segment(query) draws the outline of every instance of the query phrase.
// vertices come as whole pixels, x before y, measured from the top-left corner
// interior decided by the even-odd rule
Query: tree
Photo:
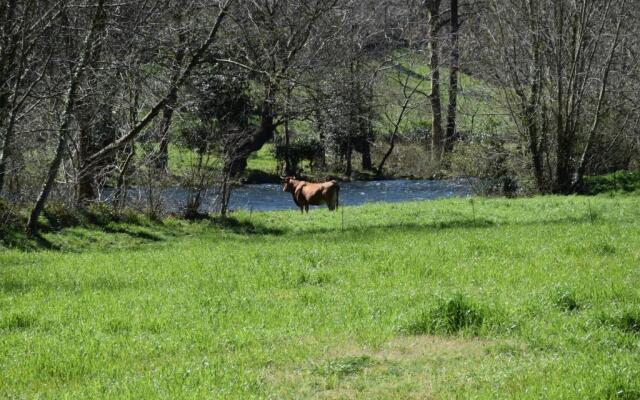
[[[456,136],[457,99],[458,91],[458,77],[460,66],[459,39],[459,31],[460,27],[458,5],[458,0],[450,0],[450,51],[449,74],[449,87],[448,85],[449,101],[447,115],[445,152],[451,152]]]
[[[444,134],[442,127],[442,112],[440,86],[440,44],[439,31],[441,26],[440,21],[440,10],[441,0],[426,0],[425,5],[428,13],[429,41],[431,80],[431,91],[429,95],[431,106],[432,121],[431,126],[431,155],[432,161],[439,163],[443,154],[445,141]]]
[[[628,15],[626,2],[609,0],[604,2],[529,0],[521,4],[508,4],[496,1],[490,2],[486,30],[493,43],[485,61],[493,68],[493,74],[504,88],[503,95],[521,133],[527,138],[533,172],[539,190],[543,192],[569,193],[578,190],[593,148],[594,138],[601,135],[603,116],[613,111],[614,104],[609,103],[612,74],[624,74],[620,69],[621,43],[630,34],[631,20]],[[526,30],[522,27],[521,21],[526,21]]]
[[[261,98],[259,123],[252,134],[236,149],[238,156],[230,167],[232,175],[236,176],[244,170],[248,156],[258,150],[267,142],[273,139],[276,129],[291,117],[283,113],[284,105],[283,96],[292,85],[297,86],[302,83],[297,80],[302,76],[300,71],[312,68],[317,54],[322,48],[307,46],[311,39],[320,36],[318,32],[322,30],[321,20],[338,5],[339,0],[309,0],[295,1],[289,0],[259,1],[253,0],[247,2],[243,8],[236,9],[232,17],[236,24],[235,36],[242,40],[241,53],[234,59],[219,60],[240,66],[252,72],[253,76],[260,85]]]
[[[67,141],[68,131],[71,121],[71,115],[74,110],[79,82],[89,61],[89,57],[97,35],[103,16],[105,1],[100,0],[90,26],[89,32],[83,42],[81,53],[76,62],[71,76],[69,80],[69,86],[65,99],[65,105],[61,122],[58,128],[58,143],[53,160],[49,166],[45,181],[28,220],[27,233],[35,233],[37,229],[37,220],[42,211],[50,193],[62,162]],[[170,100],[175,97],[179,88],[183,86],[208,49],[216,38],[222,22],[233,0],[228,0],[220,4],[220,10],[206,38],[194,52],[176,80],[166,89],[166,93],[150,110],[142,120],[123,135],[86,158],[81,174],[94,167],[107,156],[122,148],[137,137],[155,118]]]
[[[39,4],[34,1],[18,2],[14,0],[4,3],[0,8],[0,20],[4,21],[0,27],[0,130],[3,134],[0,144],[0,195],[3,191],[8,164],[14,153],[17,124],[23,113],[34,102],[32,95],[43,78],[50,63],[53,50],[48,46],[42,44],[42,39],[45,35],[50,34],[52,25],[59,15],[62,6],[45,4]]]

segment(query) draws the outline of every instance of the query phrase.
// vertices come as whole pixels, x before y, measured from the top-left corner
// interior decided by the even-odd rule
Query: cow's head
[[[283,179],[283,191],[286,192],[293,192],[295,189],[293,181],[295,180],[295,177],[289,177],[291,176],[287,177],[282,177]]]

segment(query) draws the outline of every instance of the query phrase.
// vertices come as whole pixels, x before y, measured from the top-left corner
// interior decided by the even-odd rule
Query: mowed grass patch
[[[74,229],[56,233],[58,243],[68,242],[75,252],[1,250],[0,255],[0,397],[19,398],[466,398],[631,398],[639,390],[640,340],[636,329],[640,306],[640,198],[626,197],[547,197],[521,199],[463,199],[350,207],[336,214],[318,208],[303,216],[298,212],[234,213],[234,222],[224,225],[209,221],[178,225],[179,234],[150,226],[144,228],[157,238],[126,247],[126,235],[110,244],[108,231],[95,236],[86,227],[82,234],[96,239],[91,246],[77,247]],[[421,329],[405,329],[424,317]]]

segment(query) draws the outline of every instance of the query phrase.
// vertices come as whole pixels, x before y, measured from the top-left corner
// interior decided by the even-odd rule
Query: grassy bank
[[[597,197],[452,200],[345,208],[343,228],[340,214],[317,209],[305,217],[296,212],[238,213],[235,222],[222,226],[205,221],[191,224],[175,221],[142,227],[119,224],[116,232],[76,228],[44,235],[46,240],[68,251],[38,251],[0,250],[0,398],[399,398],[640,398],[640,197]]]

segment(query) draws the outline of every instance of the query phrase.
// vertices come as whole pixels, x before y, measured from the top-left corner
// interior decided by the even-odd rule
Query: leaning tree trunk
[[[429,16],[428,25],[429,23],[429,46],[431,54],[430,60],[431,76],[431,91],[429,95],[431,105],[432,117],[431,144],[431,155],[432,161],[439,163],[441,159],[444,148],[444,141],[442,125],[442,110],[440,94],[440,77],[439,40],[438,36],[440,21],[439,12],[441,0],[430,0],[426,2]]]
[[[451,43],[450,64],[449,87],[449,100],[447,116],[445,152],[452,151],[456,136],[457,97],[458,91],[459,57],[459,25],[458,0],[450,0],[451,10],[451,19],[450,23]]]
[[[601,112],[606,95],[610,70],[615,53],[619,43],[622,18],[620,16],[616,28],[616,32],[613,44],[611,47],[603,72],[603,76],[600,80],[600,88],[595,112],[591,127],[589,131],[586,144],[581,154],[575,174],[576,176],[573,189],[580,190],[583,184],[583,180],[586,170],[587,164],[591,156],[593,150],[594,138],[597,134],[601,120]],[[623,8],[625,3],[623,0],[622,6]]]
[[[74,69],[70,82],[59,132],[59,139],[54,158],[50,166],[45,183],[31,213],[26,230],[32,234],[36,232],[37,226],[37,220],[41,213],[52,188],[61,163],[66,143],[66,132],[69,127],[79,79],[86,65],[92,43],[95,37],[97,25],[96,21],[104,6],[104,0],[99,0],[96,14],[90,31],[85,40],[82,57]],[[124,135],[107,145],[87,159],[84,168],[91,168],[108,155],[112,154],[134,140],[155,118],[162,110],[166,103],[189,78],[193,70],[201,61],[207,50],[215,39],[222,22],[234,0],[228,0],[220,6],[220,11],[206,39],[195,52],[187,66],[181,72],[176,84],[169,88],[168,94],[156,104],[137,125]]]
[[[93,18],[90,30],[84,41],[81,55],[79,61],[75,67],[70,79],[62,119],[58,129],[58,142],[54,157],[49,167],[47,174],[46,179],[38,196],[27,223],[26,230],[28,234],[34,234],[37,230],[38,219],[44,208],[45,204],[52,189],[61,164],[66,146],[69,129],[79,83],[88,61],[92,46],[95,39],[100,22],[104,6],[105,0],[99,0],[95,14]]]
[[[228,165],[230,177],[236,177],[243,173],[246,168],[248,159],[251,154],[261,149],[268,141],[273,139],[276,127],[271,107],[272,101],[272,93],[267,93],[266,99],[263,103],[260,126],[259,125],[251,136],[234,150],[235,156],[230,160]]]

